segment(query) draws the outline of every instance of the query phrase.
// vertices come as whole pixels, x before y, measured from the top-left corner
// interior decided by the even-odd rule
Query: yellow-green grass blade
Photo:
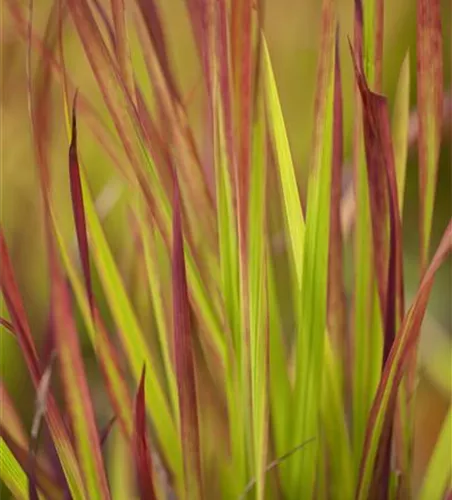
[[[145,362],[149,372],[146,382],[146,389],[149,395],[148,402],[148,410],[155,425],[157,438],[161,446],[165,457],[174,473],[178,476],[181,472],[181,449],[174,422],[164,392],[153,368],[152,357],[126,291],[96,212],[83,169],[81,167],[81,179],[85,203],[86,219],[91,242],[91,249],[111,312],[117,326],[118,331],[135,380],[139,380],[143,363]]]
[[[28,498],[28,479],[26,474],[18,462],[2,437],[0,437],[0,479],[7,487],[15,498],[27,500]]]
[[[432,455],[430,459],[421,489],[419,495],[419,500],[441,499],[448,489],[452,488],[452,469],[451,454],[452,432],[452,405],[451,405],[446,416]]]
[[[299,292],[301,288],[301,283],[305,228],[303,215],[289,142],[285,126],[275,78],[273,71],[269,51],[264,37],[262,41],[263,57],[263,76],[265,83],[266,101],[269,131],[277,161],[278,171],[284,203],[284,210],[287,233],[290,244],[290,252],[292,264],[295,271],[296,282],[293,284]]]
[[[81,278],[78,273],[72,260],[70,254],[67,244],[64,240],[55,215],[52,210],[53,229],[58,245],[62,262],[87,330],[88,336],[101,366],[106,379],[107,391],[109,392],[116,415],[126,436],[131,437],[132,433],[133,419],[131,408],[131,400],[124,377],[119,368],[117,359],[115,359],[116,355],[103,327],[100,322],[100,317],[94,322],[88,298]]]
[[[341,363],[331,345],[330,338],[326,335],[325,349],[322,400],[321,415],[322,427],[324,431],[326,443],[326,454],[331,475],[328,481],[328,498],[332,500],[340,500],[344,498],[353,498],[354,486],[355,482],[351,448],[346,419],[346,409],[341,385],[337,375],[340,371]]]
[[[259,95],[257,99],[256,114],[253,127],[253,141],[249,200],[248,231],[248,241],[249,315],[251,388],[253,443],[253,474],[256,479],[256,499],[264,500],[266,478],[265,469],[267,460],[268,430],[268,340],[267,284],[266,271],[266,224],[265,220],[267,175],[266,170],[266,132],[263,97]]]
[[[410,70],[409,53],[407,53],[403,61],[399,76],[395,101],[393,116],[393,143],[398,193],[399,208],[399,212],[402,218],[404,200],[406,172],[408,149],[408,135],[410,95]]]
[[[325,333],[326,329],[328,262],[332,163],[333,151],[333,122],[336,26],[335,8],[333,0],[324,0],[322,11],[322,37],[318,73],[311,171],[309,176],[306,227],[303,262],[300,315],[298,319],[296,345],[296,372],[295,377],[292,446],[296,445],[314,437],[319,438],[319,426],[320,398],[322,387]],[[290,478],[291,494],[311,498],[314,492],[319,440],[301,452],[293,456],[290,462],[291,473]]]
[[[240,359],[242,351],[242,320],[240,299],[238,241],[235,211],[233,201],[233,190],[227,155],[221,102],[218,98],[216,119],[214,123],[215,132],[214,139],[216,157],[215,161],[217,198],[217,213],[222,293],[225,306],[225,328],[230,332],[231,338],[229,356],[227,362],[227,391],[232,452],[232,459],[236,473],[237,494],[244,485],[246,478],[245,445],[244,434],[245,436],[244,420],[240,414],[239,384],[241,369]]]
[[[288,367],[288,358],[284,341],[284,334],[282,325],[275,280],[275,268],[270,255],[267,252],[267,281],[269,328],[269,379],[270,409],[273,445],[274,445],[276,457],[280,457],[286,454],[290,448],[290,442],[288,438],[290,434],[289,421],[291,396],[292,392],[289,378]],[[283,486],[287,484],[286,478],[287,472],[288,462],[283,462],[279,467],[279,473],[282,479]]]
[[[159,264],[158,260],[159,256],[156,248],[157,242],[157,236],[155,228],[153,228],[146,217],[144,208],[136,207],[138,225],[141,233],[141,239],[145,262],[149,288],[152,300],[152,304],[157,330],[158,340],[162,355],[165,374],[168,386],[173,415],[178,415],[178,404],[177,387],[174,370],[172,362],[168,334],[169,330],[167,318],[165,314],[161,289],[162,284],[160,281],[158,268]]]

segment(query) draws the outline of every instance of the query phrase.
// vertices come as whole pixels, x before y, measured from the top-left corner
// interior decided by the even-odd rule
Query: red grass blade
[[[86,494],[90,498],[99,498],[106,499],[110,498],[108,486],[102,459],[99,436],[96,426],[95,416],[84,367],[75,324],[72,314],[69,290],[56,264],[52,271],[52,285],[51,298],[54,308],[54,326],[55,338],[60,365],[65,397],[74,433],[77,450],[81,466]]]
[[[140,496],[144,500],[153,500],[157,499],[154,489],[152,474],[153,468],[148,442],[146,426],[145,401],[145,367],[144,365],[135,401],[135,427],[133,437],[133,451],[135,459]]]
[[[440,0],[417,0],[417,101],[419,112],[419,139],[418,144],[419,166],[420,220],[420,245],[421,273],[425,270],[428,258],[435,193],[436,188],[438,163],[440,148],[442,121],[443,84],[443,61]]]
[[[41,377],[41,368],[32,336],[15,277],[9,255],[3,231],[0,227],[0,285],[10,316],[13,328],[16,333],[19,344],[29,370],[33,381],[37,386]]]
[[[382,312],[385,323],[384,364],[394,341],[396,322],[396,301],[399,306],[398,316],[400,320],[404,313],[403,285],[402,280],[402,254],[401,223],[398,208],[398,200],[394,159],[389,116],[386,99],[370,90],[361,68],[362,64],[354,58],[355,72],[362,99],[363,108],[364,135],[369,185],[369,193],[374,244],[375,268]],[[387,234],[389,226],[389,242]]]
[[[89,257],[88,240],[83,200],[83,195],[80,177],[77,146],[77,129],[76,114],[77,92],[74,97],[72,113],[72,136],[69,151],[69,170],[71,194],[74,220],[81,261],[84,275],[87,294],[91,312],[94,316],[94,300],[91,279],[91,275]]]
[[[442,239],[434,257],[424,275],[412,305],[405,317],[388,357],[370,414],[366,432],[364,451],[360,469],[357,500],[364,500],[369,498],[370,487],[375,463],[375,458],[380,446],[382,438],[392,420],[393,411],[400,382],[405,372],[413,350],[417,344],[424,315],[436,272],[445,260],[452,250],[452,218],[445,231]]]
[[[183,450],[186,494],[191,498],[197,498],[201,493],[201,467],[196,384],[195,376],[194,357],[190,319],[190,308],[187,284],[184,253],[184,244],[182,232],[181,209],[180,195],[177,178],[175,178],[173,209],[173,247],[172,251],[173,315],[174,343],[176,377],[179,395],[180,430]]]

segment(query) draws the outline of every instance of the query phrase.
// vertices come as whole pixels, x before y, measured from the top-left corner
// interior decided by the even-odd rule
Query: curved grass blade
[[[365,444],[361,463],[357,496],[357,500],[366,500],[369,496],[375,461],[382,434],[390,423],[397,393],[398,387],[419,336],[420,328],[425,312],[436,272],[452,249],[452,219],[445,231],[439,246],[423,278],[411,307],[405,316],[399,332],[393,345],[383,372],[382,377],[370,414],[366,432]]]
[[[157,498],[154,489],[152,474],[153,469],[147,435],[146,425],[145,404],[145,380],[146,370],[144,365],[135,401],[134,419],[135,419],[133,439],[133,451],[135,460],[140,496],[143,500],[153,500]]]
[[[173,311],[173,323],[176,376],[179,393],[179,421],[184,463],[184,489],[188,498],[199,498],[202,491],[201,460],[200,453],[199,430],[194,360],[194,355],[190,317],[190,306],[189,302],[186,276],[181,215],[181,202],[177,178],[175,178],[173,209],[173,240],[172,263]]]
[[[443,61],[440,0],[417,0],[417,102],[419,113],[419,137],[418,144],[419,166],[420,220],[420,258],[421,274],[425,269],[428,259],[433,212],[436,187],[442,123],[443,80]]]
[[[15,497],[13,498],[27,500],[28,498],[28,482],[26,474],[16,459],[2,436],[0,436],[0,478]]]

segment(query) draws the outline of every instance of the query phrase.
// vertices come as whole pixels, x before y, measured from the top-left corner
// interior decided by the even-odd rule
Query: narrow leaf
[[[175,354],[176,377],[179,391],[180,428],[182,445],[184,453],[185,492],[189,498],[197,498],[202,492],[200,450],[198,418],[194,357],[190,319],[190,309],[186,277],[183,239],[182,232],[180,194],[176,178],[175,180],[173,210],[173,249],[172,253],[173,313],[174,344]]]
[[[330,220],[331,181],[333,146],[333,118],[335,75],[335,43],[337,24],[333,0],[324,0],[322,7],[322,20],[320,58],[318,62],[317,87],[314,114],[313,146],[309,179],[306,226],[306,235],[303,254],[303,264],[302,283],[296,342],[296,367],[294,398],[295,404],[292,423],[293,427],[292,440],[297,443],[319,436],[319,428],[320,396],[322,392],[322,380],[327,309],[328,267],[328,259]],[[318,444],[306,449],[304,453],[293,457],[289,465],[291,469],[291,488],[306,498],[312,498],[314,490],[316,466],[319,448]]]
[[[357,500],[364,500],[369,498],[370,485],[377,452],[384,426],[389,414],[391,416],[400,382],[419,336],[421,324],[425,313],[435,274],[438,269],[452,250],[452,219],[448,225],[436,253],[425,273],[411,307],[405,316],[399,332],[393,345],[386,364],[369,417],[366,434],[363,458],[361,464]]]
[[[72,112],[72,136],[69,151],[69,173],[73,212],[77,238],[82,265],[85,280],[86,290],[91,311],[94,315],[94,300],[91,279],[91,275],[89,259],[88,241],[82,189],[81,188],[80,173],[78,161],[77,138],[76,106],[77,100],[77,92],[74,97]]]
[[[134,415],[135,421],[133,439],[133,451],[135,460],[140,496],[143,500],[153,500],[157,498],[154,489],[152,473],[152,464],[146,428],[145,399],[145,380],[146,370],[144,365],[135,401],[135,408]]]
[[[59,270],[55,268],[52,278],[52,294],[51,298],[54,309],[54,327],[56,342],[66,401],[74,432],[75,441],[80,462],[87,496],[93,499],[108,499],[110,496],[103,463],[98,432],[96,426],[95,417],[83,363],[76,329],[71,309],[69,293],[66,283],[59,274]]]
[[[441,135],[443,90],[443,59],[440,0],[417,0],[417,101],[419,113],[419,137],[418,144],[419,166],[420,224],[420,246],[421,272],[425,269],[428,259],[433,212],[436,187]]]

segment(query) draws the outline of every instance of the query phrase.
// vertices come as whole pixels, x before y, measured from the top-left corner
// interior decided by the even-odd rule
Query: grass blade
[[[436,187],[442,123],[443,81],[443,62],[440,1],[417,0],[417,101],[419,113],[419,135],[418,146],[419,168],[420,218],[420,256],[421,273],[425,270],[428,259]]]
[[[311,171],[309,177],[305,243],[303,255],[303,272],[300,315],[298,319],[296,345],[296,361],[297,371],[295,377],[293,427],[292,437],[294,445],[314,437],[318,437],[320,404],[319,395],[322,391],[322,379],[326,325],[328,253],[329,241],[333,130],[334,85],[335,81],[335,52],[336,22],[334,2],[330,0],[324,0],[322,7],[321,45],[314,115],[314,129]],[[317,440],[317,444],[308,448],[301,454],[294,456],[290,462],[291,472],[291,491],[295,494],[308,498],[312,497],[314,492],[316,465],[319,444]]]
[[[0,227],[0,259],[1,263],[0,284],[17,337],[34,385],[37,390],[41,377],[41,369],[20,294],[17,285],[4,237],[3,231]],[[47,406],[46,420],[53,438],[71,493],[75,499],[84,499],[83,492],[79,489],[82,482],[80,473],[73,448],[53,397],[49,395]]]
[[[146,429],[145,400],[145,366],[143,369],[135,402],[135,424],[133,440],[133,446],[140,496],[144,500],[153,500],[157,498],[155,494],[152,475],[152,464]]]
[[[425,312],[436,272],[452,249],[452,219],[445,231],[439,246],[423,278],[411,307],[405,316],[399,332],[390,352],[371,411],[366,431],[365,445],[360,470],[357,500],[366,500],[369,496],[375,460],[381,437],[388,419],[392,414],[399,384],[413,349],[417,342],[420,332],[420,328]]]
[[[339,39],[338,34],[336,38],[334,95],[333,142],[331,183],[330,228],[328,269],[328,328],[334,347],[341,353],[340,358],[344,376],[347,381],[347,388],[351,382],[348,375],[350,356],[350,342],[347,336],[345,292],[342,264],[343,260],[343,242],[340,216],[343,152],[343,122],[341,72],[339,56]]]
[[[108,499],[110,496],[102,459],[99,436],[96,426],[94,413],[82,359],[75,325],[71,310],[69,294],[66,284],[61,275],[59,270],[55,268],[52,277],[52,302],[54,309],[54,325],[55,337],[67,405],[71,418],[77,450],[80,461],[87,497],[94,499]]]
[[[268,121],[270,135],[277,160],[279,178],[283,195],[287,233],[290,244],[290,252],[292,264],[295,270],[296,281],[294,285],[299,292],[301,288],[301,283],[305,225],[291,153],[276,84],[267,45],[264,38],[262,46],[264,55],[264,67]]]
[[[406,172],[408,149],[409,112],[410,96],[410,71],[409,54],[406,54],[400,71],[394,108],[392,124],[393,124],[393,137],[395,164],[397,179],[399,210],[400,217],[402,218],[404,201]]]
[[[353,146],[354,189],[355,190],[356,216],[354,240],[353,327],[353,364],[352,368],[353,392],[352,400],[353,404],[353,445],[356,468],[358,469],[362,451],[367,418],[380,377],[383,351],[383,328],[374,273],[374,262],[369,193],[369,182],[363,141],[362,108],[358,84],[355,88],[355,111]],[[363,60],[364,74],[369,86],[378,91],[381,77],[382,40],[373,34],[382,31],[382,27],[377,27],[376,4],[377,0],[366,2],[364,12],[362,0],[355,0],[355,24],[354,45],[358,62]],[[378,16],[378,21],[382,23],[382,18]]]
[[[72,135],[69,150],[69,171],[71,194],[74,219],[79,249],[86,286],[86,290],[91,311],[94,316],[94,300],[91,279],[91,275],[89,259],[88,240],[86,226],[85,214],[83,206],[83,195],[81,187],[79,167],[78,163],[77,144],[77,133],[76,110],[77,94],[75,94],[73,103],[72,114]]]
[[[179,391],[179,419],[182,445],[184,452],[185,495],[189,498],[198,498],[202,491],[201,466],[196,385],[194,365],[194,354],[192,342],[192,335],[190,321],[190,307],[188,298],[182,230],[180,194],[176,178],[175,180],[173,210],[173,249],[172,253],[173,313],[174,344],[175,354],[176,377]]]

